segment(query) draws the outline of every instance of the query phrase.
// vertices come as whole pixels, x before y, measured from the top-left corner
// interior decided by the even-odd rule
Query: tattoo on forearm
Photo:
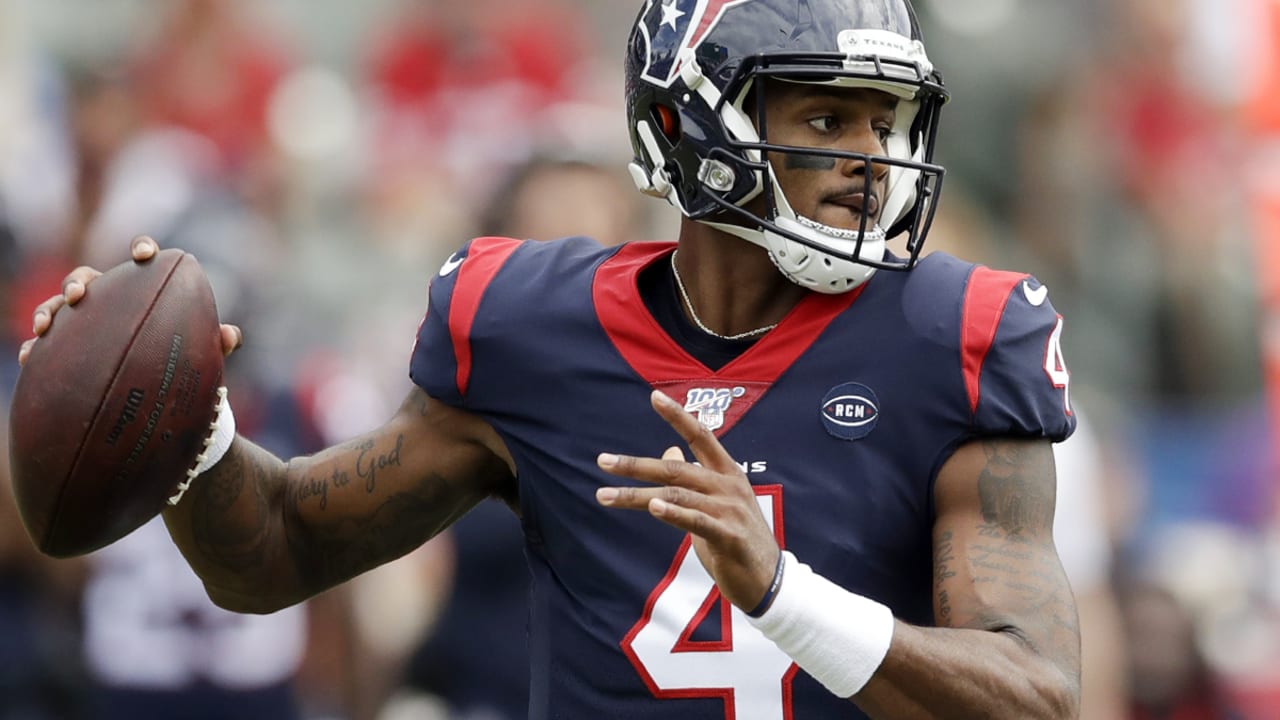
[[[229,457],[201,476],[200,481],[194,484],[192,525],[193,536],[200,551],[209,559],[234,571],[244,571],[261,564],[264,554],[262,550],[269,535],[269,507],[264,497],[258,497],[256,502],[257,514],[249,523],[227,523],[227,515],[240,501],[245,488],[245,477],[253,477],[251,492],[261,493],[266,484],[266,472],[242,454],[234,457]]]

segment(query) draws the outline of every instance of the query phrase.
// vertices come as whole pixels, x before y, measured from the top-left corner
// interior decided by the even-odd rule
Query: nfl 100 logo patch
[[[725,423],[725,416],[734,399],[743,397],[746,393],[746,389],[741,386],[729,388],[692,388],[687,392],[684,409],[697,417],[702,425],[708,429],[714,431],[722,427]]]
[[[877,423],[880,411],[878,399],[873,391],[863,384],[850,382],[840,385],[830,390],[823,399],[821,410],[822,421],[827,431],[836,438],[852,441],[865,437],[872,431]]]

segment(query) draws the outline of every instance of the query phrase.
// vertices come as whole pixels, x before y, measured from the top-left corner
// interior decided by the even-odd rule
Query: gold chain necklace
[[[677,250],[671,254],[671,265],[676,284],[684,303],[688,310],[691,318],[699,329],[710,335],[723,340],[733,341],[751,338],[767,333],[776,327],[778,323],[773,323],[763,327],[733,335],[723,335],[712,330],[704,324],[697,314],[691,301],[676,265]]]

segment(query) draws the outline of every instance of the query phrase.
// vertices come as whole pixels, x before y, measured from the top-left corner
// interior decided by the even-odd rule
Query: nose
[[[846,146],[841,148],[844,151],[865,156],[884,156],[887,152],[876,129],[868,125],[851,135]],[[852,157],[841,160],[841,170],[847,177],[865,178],[868,162],[862,157]],[[872,174],[872,181],[877,183],[886,180],[890,167],[887,163],[870,163]]]

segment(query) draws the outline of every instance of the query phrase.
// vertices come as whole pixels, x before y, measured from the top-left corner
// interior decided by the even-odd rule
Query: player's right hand
[[[18,360],[20,365],[25,365],[34,344],[50,327],[57,312],[66,305],[73,305],[83,298],[90,283],[102,274],[98,269],[81,265],[67,275],[61,284],[62,290],[38,305],[33,313],[33,338],[26,340],[19,349]],[[131,256],[135,262],[146,262],[159,251],[158,242],[147,236],[137,236],[131,243]],[[230,354],[243,343],[243,333],[237,325],[221,324],[220,329],[224,356]]]

